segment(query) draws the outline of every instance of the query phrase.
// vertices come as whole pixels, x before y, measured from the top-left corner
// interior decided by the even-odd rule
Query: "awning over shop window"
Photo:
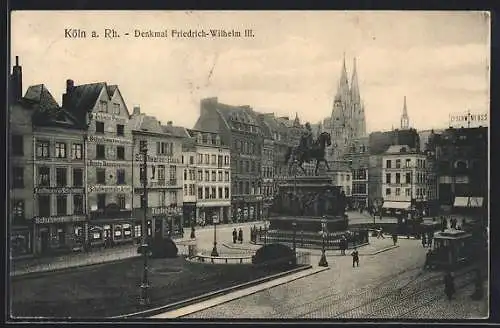
[[[382,208],[395,209],[409,209],[411,204],[410,202],[384,202]]]
[[[455,197],[454,205],[452,206],[457,207],[468,207],[469,199],[469,197]]]
[[[470,197],[469,202],[469,207],[482,207],[483,205],[483,197]]]

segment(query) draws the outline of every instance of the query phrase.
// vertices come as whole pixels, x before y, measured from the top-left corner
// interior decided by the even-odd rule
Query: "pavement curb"
[[[285,275],[272,280],[243,289],[236,290],[230,293],[200,302],[176,309],[168,311],[149,317],[149,319],[156,319],[179,318],[217,306],[248,296],[255,294],[264,290],[270,289],[293,281],[319,273],[331,269],[328,267],[314,267],[310,266],[307,268],[295,273],[297,276],[292,276]],[[282,278],[288,278],[281,281],[275,282]],[[201,304],[206,301],[209,304]],[[310,272],[305,272],[306,270],[310,270]],[[290,275],[294,274],[294,273],[290,273]]]
[[[249,288],[293,274],[312,269],[312,265],[308,265],[306,266],[297,268],[269,276],[257,279],[252,281],[211,292],[185,300],[180,301],[155,308],[133,313],[111,317],[111,319],[138,318],[150,317],[159,314],[172,311],[211,299],[229,294],[232,292]]]

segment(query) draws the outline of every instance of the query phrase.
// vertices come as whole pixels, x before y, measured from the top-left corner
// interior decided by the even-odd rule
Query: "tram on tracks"
[[[477,249],[475,241],[472,234],[461,230],[450,229],[435,233],[434,238],[433,249],[427,254],[426,263],[426,267],[434,269],[452,269],[469,264],[476,259],[475,253]]]

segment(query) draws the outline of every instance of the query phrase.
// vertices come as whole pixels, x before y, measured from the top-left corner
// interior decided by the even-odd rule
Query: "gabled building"
[[[63,108],[71,114],[86,130],[87,135],[83,147],[87,176],[85,189],[86,201],[86,208],[88,215],[88,240],[92,246],[103,245],[110,246],[116,244],[133,241],[134,236],[137,237],[141,234],[139,221],[132,217],[132,204],[133,200],[132,179],[133,172],[132,167],[133,161],[132,133],[129,125],[130,113],[118,87],[103,82],[79,85],[75,85],[73,80],[68,79],[66,85],[66,92],[63,96]]]
[[[234,222],[261,220],[263,208],[261,172],[261,162],[263,142],[261,127],[252,109],[248,106],[236,106],[220,103],[217,98],[207,98],[201,100],[200,109],[200,115],[194,127],[195,130],[217,133],[225,144],[229,145],[231,153],[232,213]]]
[[[185,129],[173,126],[170,120],[165,127],[154,117],[141,113],[139,106],[135,106],[129,122],[130,129],[132,133],[133,155],[133,167],[132,176],[133,196],[132,201],[133,217],[141,223],[145,214],[144,207],[147,203],[146,215],[147,219],[148,234],[156,237],[177,236],[182,236],[184,224],[183,219],[183,173],[185,166],[182,162],[182,147],[183,141],[187,136]],[[147,196],[144,200],[144,188],[143,181],[145,173],[147,180]],[[145,172],[142,152],[145,147],[147,151],[146,163],[147,167]]]

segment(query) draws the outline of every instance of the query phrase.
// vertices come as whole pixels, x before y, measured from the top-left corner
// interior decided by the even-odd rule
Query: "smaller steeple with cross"
[[[404,96],[404,100],[403,111],[401,118],[401,129],[405,130],[408,129],[409,129],[409,118],[407,110],[406,96]]]

